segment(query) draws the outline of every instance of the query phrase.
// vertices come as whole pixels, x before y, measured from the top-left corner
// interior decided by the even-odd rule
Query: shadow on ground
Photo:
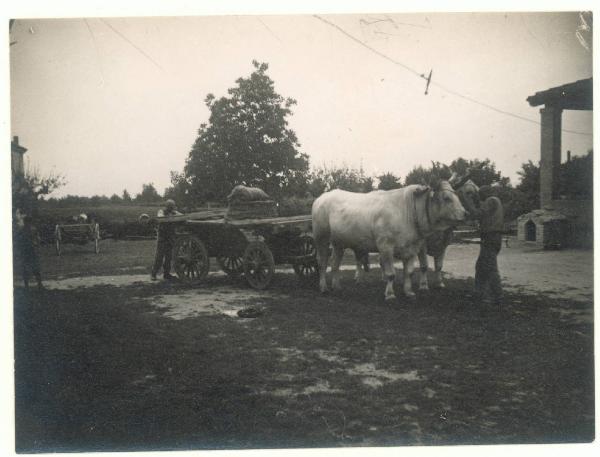
[[[155,297],[195,292],[179,284],[108,286],[26,293],[21,288],[15,289],[16,439],[18,452],[273,448],[301,447],[586,442],[594,438],[593,343],[592,304],[510,293],[499,310],[469,301],[470,280],[449,280],[447,290],[419,296],[416,302],[402,301],[392,304],[383,302],[383,285],[374,271],[362,287],[353,285],[350,272],[343,272],[344,292],[323,296],[313,287],[301,286],[292,275],[278,274],[269,294],[247,299],[247,306],[259,306],[265,311],[256,319],[242,319],[218,313],[175,319],[169,316],[170,308],[156,306]],[[210,277],[201,290],[226,290],[235,283],[228,277]]]

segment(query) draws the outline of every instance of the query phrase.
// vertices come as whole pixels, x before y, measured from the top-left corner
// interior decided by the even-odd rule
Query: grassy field
[[[177,283],[132,282],[120,286],[100,285],[26,293],[20,288],[15,289],[16,446],[21,452],[194,449],[223,449],[360,446],[585,442],[594,439],[593,324],[577,317],[592,311],[592,303],[509,292],[501,309],[493,309],[469,300],[473,280],[448,279],[446,290],[419,295],[416,302],[385,303],[379,270],[368,273],[364,286],[354,286],[351,270],[343,272],[343,292],[322,296],[314,286],[302,285],[293,274],[278,272],[270,290],[258,293],[247,290],[241,281],[212,274],[202,286],[194,288]],[[78,252],[67,253],[47,276],[59,278],[81,271],[90,276],[101,274],[145,275],[153,253],[152,242],[118,242],[106,246],[105,256]],[[254,320],[221,314],[173,313],[179,306],[223,300],[263,310]],[[43,262],[47,271],[56,260],[45,252]]]

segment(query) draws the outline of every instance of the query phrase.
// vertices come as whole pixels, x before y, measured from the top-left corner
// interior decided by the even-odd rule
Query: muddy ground
[[[15,288],[16,423],[17,450],[24,452],[161,449],[217,449],[444,444],[483,444],[589,442],[594,438],[593,324],[593,257],[590,251],[546,251],[512,241],[498,259],[507,291],[503,307],[495,308],[471,301],[472,271],[478,249],[477,245],[453,245],[447,254],[447,289],[419,294],[416,302],[385,303],[379,269],[369,272],[364,285],[354,286],[351,270],[343,271],[343,292],[323,296],[313,285],[301,284],[287,268],[279,272],[268,291],[258,292],[222,274],[212,273],[203,286],[194,288],[177,283],[149,282],[148,269],[154,249],[151,242],[104,242],[97,257],[88,246],[67,246],[61,258],[53,257],[50,247],[45,248],[42,263],[48,289],[41,293]],[[257,314],[254,318],[238,318],[238,310],[251,307]]]

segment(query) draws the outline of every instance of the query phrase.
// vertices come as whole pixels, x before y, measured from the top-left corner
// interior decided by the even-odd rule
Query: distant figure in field
[[[175,232],[175,226],[172,224],[164,224],[159,223],[157,231],[157,241],[155,258],[151,274],[151,279],[156,281],[158,272],[162,263],[163,269],[163,278],[166,280],[171,280],[175,278],[170,273],[171,266],[172,252],[174,246]],[[177,210],[174,200],[170,199],[166,201],[165,208],[158,211],[157,216],[162,217],[181,215]]]
[[[15,256],[20,263],[25,289],[29,289],[29,280],[32,274],[37,281],[38,289],[42,290],[43,286],[41,276],[39,256],[39,246],[40,240],[38,232],[34,225],[31,217],[23,212],[18,208],[15,213],[14,222],[13,236]]]
[[[481,203],[480,208],[475,209],[475,216],[479,219],[481,236],[480,253],[476,263],[475,282],[475,299],[478,301],[485,299],[488,289],[492,303],[500,306],[502,298],[502,287],[497,262],[497,256],[501,249],[504,223],[504,213],[502,204],[499,198],[495,196],[494,187],[485,185],[479,188],[479,194]]]

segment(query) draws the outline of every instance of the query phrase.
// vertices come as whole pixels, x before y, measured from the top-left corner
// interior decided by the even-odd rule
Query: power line
[[[355,37],[339,26],[318,15],[312,15],[317,19],[334,28],[347,37],[363,47],[394,64],[403,68],[419,78],[427,79],[424,74],[419,72],[407,65],[392,58],[387,55],[382,53],[361,40]],[[517,114],[506,111],[458,92],[434,81],[429,83],[450,94],[470,102],[489,109],[498,113],[535,124],[540,125],[540,122]],[[586,136],[592,136],[592,134],[587,132],[583,132],[566,129],[562,129],[563,132]]]
[[[102,84],[104,84],[105,83],[103,70],[102,71],[102,66],[99,49],[95,37],[91,28],[86,18],[84,21],[86,25],[93,42],[96,53],[96,56],[98,60],[99,68],[100,71]]]
[[[133,47],[145,57],[159,69],[164,72],[164,69],[149,55],[145,52],[139,47],[120,32],[104,19],[100,18],[101,21],[110,28],[110,29]]]

